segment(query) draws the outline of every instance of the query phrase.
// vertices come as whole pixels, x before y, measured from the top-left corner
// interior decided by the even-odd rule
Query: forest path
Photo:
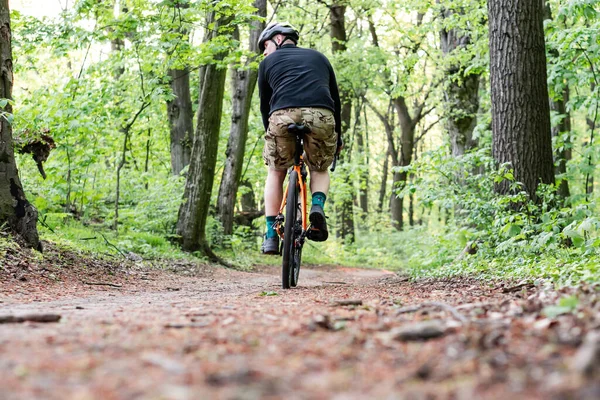
[[[600,386],[572,369],[572,360],[587,328],[573,314],[548,320],[539,313],[544,304],[556,300],[556,293],[529,285],[510,287],[508,283],[458,279],[412,281],[388,271],[334,267],[313,267],[302,269],[299,286],[291,290],[280,290],[280,268],[262,266],[252,273],[210,268],[194,277],[152,270],[127,276],[95,276],[95,282],[65,279],[61,284],[45,284],[32,278],[25,285],[10,284],[0,294],[0,315],[61,314],[60,323],[0,324],[0,399],[192,399],[325,398],[348,399],[381,398],[560,398],[571,396],[595,398],[600,392]],[[415,310],[410,306],[437,302]],[[110,283],[119,287],[90,284]]]

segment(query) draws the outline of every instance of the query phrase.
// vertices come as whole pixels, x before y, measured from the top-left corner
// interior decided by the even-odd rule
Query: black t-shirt
[[[338,89],[334,71],[328,59],[318,51],[299,47],[290,44],[283,46],[268,56],[259,65],[258,83],[262,115],[265,131],[268,127],[268,117],[275,111],[286,108],[297,107],[310,107],[325,108],[333,111],[336,125],[335,129],[338,134],[338,141],[341,130],[341,108]]]

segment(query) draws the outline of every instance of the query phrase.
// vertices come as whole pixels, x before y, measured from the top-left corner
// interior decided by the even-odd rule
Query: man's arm
[[[261,62],[259,66],[258,77],[258,85],[260,101],[260,108],[264,126],[265,132],[267,131],[268,127],[268,123],[270,108],[270,102],[272,94],[272,90],[267,81],[265,71],[264,62]]]

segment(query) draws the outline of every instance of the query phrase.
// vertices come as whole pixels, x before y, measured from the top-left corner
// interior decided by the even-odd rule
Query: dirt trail
[[[505,283],[492,284],[471,279],[413,281],[386,271],[334,267],[304,268],[298,288],[285,291],[279,287],[279,268],[265,267],[250,273],[211,268],[194,277],[155,271],[128,277],[98,275],[95,282],[73,280],[51,285],[33,280],[8,284],[0,293],[0,316],[39,313],[61,314],[60,323],[0,324],[0,399],[187,399],[210,398],[236,399],[281,398],[291,399],[440,398],[597,398],[600,388],[593,378],[573,370],[572,361],[586,333],[594,328],[588,324],[600,321],[593,303],[583,323],[575,314],[548,319],[539,314],[544,304],[554,301],[559,294],[524,285],[511,291]],[[406,306],[438,301],[454,308],[424,307],[413,311]],[[412,328],[420,340],[412,340],[406,328],[423,321],[430,321]],[[90,285],[102,278],[123,287]],[[336,300],[360,300],[362,305],[340,305]]]

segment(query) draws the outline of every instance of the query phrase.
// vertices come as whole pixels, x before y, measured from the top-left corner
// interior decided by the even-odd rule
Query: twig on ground
[[[45,221],[45,217],[43,218],[38,218],[38,222],[43,226],[45,227],[53,233],[56,233],[53,228],[48,225]]]
[[[112,247],[118,251],[124,259],[125,257],[126,259],[126,255],[116,246],[110,242],[102,232],[97,232],[102,236],[106,243],[108,245]]]
[[[523,288],[530,288],[534,286],[533,284],[529,282],[524,282],[526,283],[521,283],[515,286],[510,287],[502,289],[502,293],[508,293],[517,292],[521,290]]]
[[[332,300],[329,305],[336,306],[346,306],[355,305],[359,306],[363,304],[362,300],[358,299],[347,299],[342,300]]]
[[[21,323],[29,321],[34,322],[46,323],[57,322],[61,319],[61,315],[51,314],[28,314],[30,315],[16,316],[0,316],[0,324],[7,323]]]
[[[452,314],[453,318],[454,317],[462,323],[468,323],[468,319],[458,312],[457,309],[447,304],[439,302],[427,302],[418,305],[403,307],[397,310],[396,315],[399,315],[403,313],[409,313],[419,311],[420,309],[429,307],[440,308]]]
[[[108,286],[112,287],[121,288],[122,286],[123,285],[109,283],[99,282],[93,282],[83,281],[84,284],[98,286]]]
[[[491,303],[483,303],[479,302],[481,303],[472,303],[462,304],[456,307],[457,310],[469,309],[476,308],[481,308],[488,307],[494,305]]]

